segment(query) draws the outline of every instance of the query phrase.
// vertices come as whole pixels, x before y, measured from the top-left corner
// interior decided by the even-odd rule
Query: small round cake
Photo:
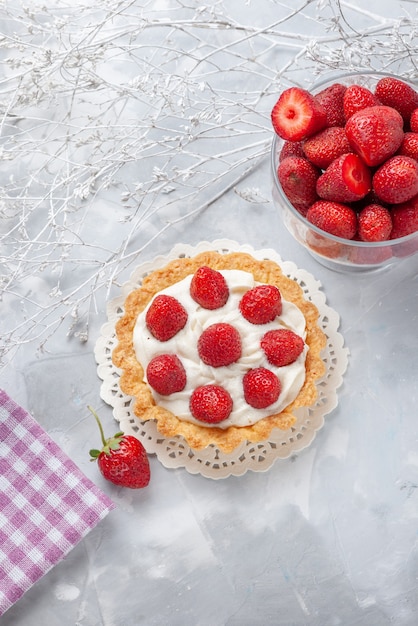
[[[326,371],[320,354],[326,343],[326,338],[318,323],[318,311],[315,305],[304,297],[303,290],[295,281],[285,276],[278,264],[270,260],[257,260],[248,253],[234,252],[225,254],[209,250],[190,258],[176,259],[147,275],[139,288],[132,291],[125,300],[123,317],[116,323],[117,344],[112,355],[114,364],[121,370],[120,385],[123,392],[135,398],[134,413],[141,421],[156,420],[158,430],[164,437],[183,436],[191,448],[197,450],[213,445],[225,453],[231,452],[243,441],[257,442],[267,440],[273,428],[290,429],[296,420],[294,413],[297,408],[311,406],[317,397],[316,382]]]

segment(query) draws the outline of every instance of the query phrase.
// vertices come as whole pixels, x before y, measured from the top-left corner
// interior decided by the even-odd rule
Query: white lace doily
[[[332,411],[337,405],[337,389],[341,384],[347,365],[349,352],[338,329],[340,321],[339,315],[327,305],[324,293],[320,290],[321,284],[309,272],[297,268],[294,263],[283,261],[273,249],[255,250],[250,245],[241,245],[231,240],[217,240],[213,242],[202,242],[196,246],[177,244],[167,256],[159,256],[151,262],[141,264],[133,273],[129,281],[122,286],[121,295],[108,303],[107,310],[108,322],[103,326],[95,347],[95,355],[98,366],[97,371],[101,381],[101,398],[113,408],[113,414],[122,431],[140,439],[149,454],[155,453],[162,464],[168,468],[184,467],[188,472],[214,479],[243,475],[246,471],[267,471],[278,458],[286,458],[310,445],[318,430],[324,425],[324,416]],[[190,257],[207,250],[215,250],[221,253],[239,251],[248,253],[257,259],[271,259],[280,265],[284,274],[293,279],[301,286],[306,297],[316,305],[320,314],[319,323],[327,337],[327,344],[322,354],[326,367],[326,374],[317,382],[318,396],[315,406],[296,410],[297,422],[289,431],[274,430],[268,441],[256,443],[244,442],[229,455],[212,446],[200,451],[192,450],[181,436],[166,439],[159,433],[153,420],[142,422],[134,415],[132,398],[122,393],[119,387],[119,370],[113,365],[111,355],[116,344],[115,323],[123,314],[123,304],[128,293],[141,285],[143,277],[155,269],[163,266],[175,258]]]

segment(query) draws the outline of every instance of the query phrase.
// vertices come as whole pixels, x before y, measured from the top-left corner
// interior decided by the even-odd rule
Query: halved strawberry
[[[300,141],[320,130],[326,126],[327,122],[326,112],[320,103],[307,91],[298,87],[292,87],[283,91],[273,108],[271,114],[271,119],[274,130],[282,139],[292,141]]]
[[[342,155],[333,161],[321,176],[317,179],[316,189],[317,193],[322,199],[345,203],[353,202],[361,199],[366,196],[371,189],[371,172],[359,156],[353,153],[349,153]]]
[[[277,172],[278,179],[286,196],[292,204],[300,213],[305,214],[311,204],[317,199],[316,184],[318,178],[320,174],[320,170],[305,158],[297,156],[285,158],[279,165]]]
[[[418,107],[418,93],[409,85],[403,81],[393,77],[384,77],[377,82],[375,89],[375,94],[382,104],[396,109],[401,115],[405,122],[409,122],[413,110]]]
[[[347,87],[343,100],[344,116],[346,121],[356,112],[367,107],[373,106],[381,104],[379,100],[371,90],[361,85],[354,84]]]
[[[303,150],[304,154],[309,161],[321,169],[325,169],[338,157],[343,154],[351,151],[351,147],[346,136],[344,128],[337,126],[325,128],[303,142]]]
[[[374,174],[373,179],[373,188],[377,196],[384,202],[395,204],[399,204],[408,201],[418,194],[418,162],[414,159],[410,157],[402,155],[395,155],[383,163]]]
[[[355,236],[357,229],[357,215],[355,211],[347,205],[340,203],[323,200],[319,200],[312,205],[308,211],[306,216],[307,220],[319,228],[329,233],[342,238],[351,239]]]

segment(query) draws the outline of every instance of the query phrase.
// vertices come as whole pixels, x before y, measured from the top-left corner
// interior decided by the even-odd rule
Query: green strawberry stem
[[[89,405],[88,408],[93,415],[98,425],[100,432],[102,442],[103,446],[105,446],[107,442],[106,441],[104,434],[103,428],[99,418],[95,410]]]
[[[100,420],[97,414],[93,408],[88,405],[88,408],[93,415],[99,428],[102,444],[102,450],[94,449],[89,451],[92,461],[98,458],[103,451],[106,455],[110,455],[110,450],[115,450],[119,449],[120,443],[124,433],[120,431],[116,433],[113,437],[106,439],[104,433],[102,425]]]

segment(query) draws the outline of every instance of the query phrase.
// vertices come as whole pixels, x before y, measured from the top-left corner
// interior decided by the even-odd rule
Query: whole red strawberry
[[[322,256],[330,258],[336,258],[340,257],[343,249],[343,244],[336,241],[332,241],[324,232],[324,235],[318,233],[312,230],[308,229],[306,233],[306,242],[309,248],[316,253]]]
[[[161,395],[169,395],[181,391],[185,388],[187,380],[186,372],[182,363],[177,355],[169,354],[161,354],[153,358],[148,364],[146,370],[146,374],[148,383],[155,391]]]
[[[199,338],[197,347],[200,358],[206,364],[215,368],[229,365],[237,361],[241,356],[242,351],[241,338],[237,329],[228,323],[214,323],[203,331]]]
[[[364,241],[375,242],[388,240],[390,236],[392,228],[392,220],[390,211],[385,207],[378,204],[368,204],[358,213],[358,235],[360,240]]]
[[[418,161],[418,132],[406,132],[400,147],[397,154],[408,156]]]
[[[304,348],[304,340],[298,335],[290,329],[276,329],[267,332],[261,339],[261,346],[266,356],[269,363],[278,367],[289,365],[295,361],[300,355]]]
[[[352,262],[359,265],[379,265],[392,258],[392,251],[390,246],[374,248],[368,247],[354,247],[348,250],[347,258]]]
[[[146,316],[146,325],[151,334],[158,340],[163,342],[167,341],[176,335],[186,324],[188,317],[187,312],[178,300],[170,295],[160,294],[155,297],[147,311]]]
[[[271,370],[261,367],[248,370],[243,379],[243,388],[245,401],[254,408],[258,409],[262,409],[266,408],[278,400],[281,390],[281,384],[279,379]]]
[[[339,126],[329,127],[317,133],[303,142],[303,149],[305,157],[312,163],[321,169],[325,169],[338,157],[343,154],[351,151],[350,145],[346,136],[344,128]]]
[[[410,118],[410,130],[415,133],[418,133],[418,107],[413,110],[413,111]]]
[[[352,148],[365,162],[368,166],[376,166],[382,163],[396,152],[401,145],[404,133],[403,128],[403,120],[399,112],[392,108],[387,106],[372,106],[358,111],[351,116],[348,120],[345,127],[347,138]]]
[[[418,196],[409,201],[395,206],[391,210],[393,226],[391,234],[391,239],[395,239],[409,235],[418,231]],[[416,237],[408,241],[406,241],[396,247],[396,256],[403,257],[418,253],[418,242]]]
[[[408,123],[413,110],[418,107],[418,94],[412,87],[401,80],[393,77],[384,77],[377,82],[375,89],[375,94],[382,104],[392,107],[398,111],[406,122]]]
[[[209,384],[198,387],[194,390],[190,399],[190,410],[193,416],[200,421],[207,423],[214,424],[221,422],[228,418],[232,410],[233,404],[231,396],[221,385]]]
[[[319,228],[329,233],[342,238],[351,239],[355,236],[357,229],[357,214],[352,208],[345,204],[323,200],[319,200],[311,206],[307,213],[306,219]]]
[[[246,320],[251,323],[257,325],[265,324],[274,320],[277,316],[281,315],[282,309],[281,293],[276,286],[267,284],[259,285],[247,291],[243,296],[239,304],[239,308],[241,313]]]
[[[286,196],[295,208],[304,215],[312,203],[317,199],[316,186],[316,182],[320,174],[320,170],[305,158],[296,156],[292,156],[287,158],[280,162],[277,172],[278,179]]]
[[[354,84],[347,87],[343,100],[344,116],[347,121],[356,112],[367,107],[379,105],[381,104],[380,102],[373,92],[367,88],[361,85]]]
[[[109,439],[105,439],[103,429],[100,421],[95,411],[90,407],[88,407],[94,416],[99,427],[103,446],[101,450],[95,449],[90,450],[91,461],[97,460],[99,469],[104,478],[116,485],[129,488],[136,489],[146,487],[150,481],[150,470],[149,461],[145,449],[140,441],[136,437],[119,432]]]
[[[392,157],[383,163],[375,173],[373,177],[373,188],[376,194],[383,202],[397,204],[408,201],[418,194],[418,162],[414,159],[410,157],[402,155],[397,155]]]
[[[304,157],[305,155],[303,149],[303,142],[285,141],[280,151],[279,156],[279,162],[283,161],[285,158],[293,156]]]
[[[418,231],[418,196],[406,202],[393,207],[391,210],[392,221],[393,225],[391,235],[391,239],[394,239],[408,235],[414,232]]]
[[[331,163],[322,175],[318,178],[316,188],[318,196],[323,199],[338,202],[347,203],[354,202],[363,198],[370,192],[372,179],[370,169],[365,164],[359,156],[353,153],[348,153],[340,156]]]
[[[322,106],[326,113],[327,125],[329,127],[344,126],[345,120],[343,109],[343,97],[347,87],[339,83],[335,83],[318,92],[315,96],[315,100]]]
[[[194,273],[190,286],[190,295],[199,305],[206,309],[211,310],[221,308],[227,302],[229,295],[229,290],[224,276],[218,271],[206,266],[202,266]]]
[[[274,130],[282,139],[292,141],[300,141],[320,130],[327,125],[327,119],[325,110],[319,102],[307,91],[298,87],[292,87],[283,91],[273,108],[271,114],[271,119]]]

